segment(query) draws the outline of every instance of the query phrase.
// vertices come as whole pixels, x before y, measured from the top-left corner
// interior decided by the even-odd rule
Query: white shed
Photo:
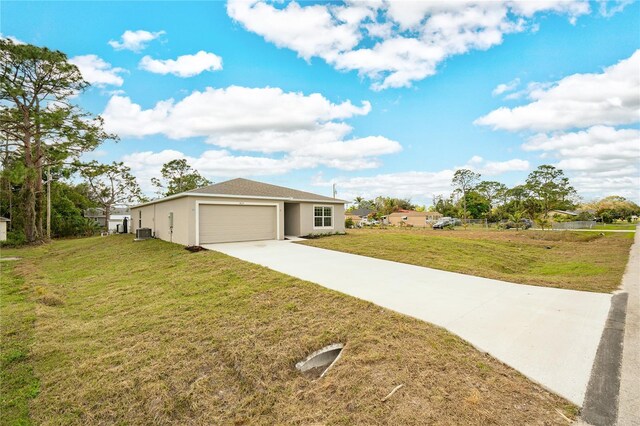
[[[7,239],[7,229],[8,223],[11,220],[3,217],[0,217],[0,241],[6,241]]]

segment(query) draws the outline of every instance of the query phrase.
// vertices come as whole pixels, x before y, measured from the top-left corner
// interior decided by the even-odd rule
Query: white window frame
[[[276,211],[276,240],[281,240],[280,235],[280,204],[278,203],[243,202],[219,201],[210,201],[196,200],[195,205],[195,245],[200,246],[200,225],[199,227],[200,209],[200,205],[226,205],[241,206],[245,205],[250,206],[264,206],[275,207]]]
[[[313,229],[334,229],[335,225],[335,210],[333,205],[313,205],[312,213]],[[315,209],[318,208],[330,208],[331,210],[331,221],[332,225],[330,226],[317,226],[315,224]],[[324,225],[324,218],[329,216],[324,216],[324,209],[323,212],[323,225]]]

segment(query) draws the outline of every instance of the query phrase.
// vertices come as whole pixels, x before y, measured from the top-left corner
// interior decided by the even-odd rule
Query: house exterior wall
[[[426,216],[407,216],[407,220],[402,220],[402,216],[389,216],[389,223],[392,225],[399,225],[402,223],[413,226],[418,227],[427,227],[426,220]]]
[[[330,204],[319,202],[300,202],[300,232],[298,235],[302,236],[316,234],[337,233],[341,233],[345,231],[345,223],[344,204]],[[330,228],[318,228],[314,226],[314,207],[325,206],[333,207],[333,226]]]
[[[189,204],[187,198],[178,198],[145,206],[132,208],[131,223],[133,232],[139,228],[139,214],[142,213],[142,228],[150,228],[155,236],[157,238],[185,245],[189,245],[189,231],[190,223],[193,222],[192,213],[189,208]],[[169,213],[173,212],[173,231],[172,233],[169,224]]]
[[[300,203],[285,203],[284,205],[285,219],[284,217],[285,229],[285,235],[294,236],[298,236],[302,235],[300,232]]]
[[[3,221],[1,221],[0,224],[0,241],[6,241],[7,239],[7,222]]]
[[[213,203],[234,205],[251,204],[274,204],[277,209],[278,227],[278,239],[283,240],[285,234],[299,236],[303,235],[344,232],[344,205],[318,202],[297,202],[287,203],[286,209],[284,201],[256,198],[233,198],[186,196],[131,209],[131,226],[132,232],[139,228],[139,215],[142,211],[142,228],[151,228],[156,238],[184,245],[195,245],[199,243],[197,236],[197,220],[196,209],[199,204]],[[333,226],[329,228],[314,228],[314,206],[333,206]],[[169,212],[173,212],[174,222],[173,233],[170,232],[169,223]],[[293,213],[289,220],[285,221],[286,212]]]

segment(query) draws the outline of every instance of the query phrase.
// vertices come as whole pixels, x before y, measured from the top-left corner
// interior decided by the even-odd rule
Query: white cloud
[[[600,6],[599,11],[601,15],[606,17],[610,17],[620,12],[627,6],[633,3],[633,0],[597,0]]]
[[[545,157],[556,161],[555,165],[568,173],[574,186],[583,194],[600,195],[604,194],[608,195],[615,194],[637,198],[640,187],[640,129],[617,129],[606,126],[595,126],[582,131],[549,135],[539,134],[528,139],[523,145],[523,149],[527,151],[541,151]]]
[[[158,177],[163,164],[174,159],[186,159],[190,165],[206,177],[210,179],[249,176],[259,176],[283,174],[294,169],[286,160],[275,159],[264,157],[242,156],[235,156],[225,150],[212,150],[206,151],[197,157],[189,156],[177,150],[165,150],[158,152],[147,151],[143,152],[136,152],[123,156],[121,160],[130,167],[145,192],[152,192],[151,177]]]
[[[157,177],[163,164],[174,159],[187,159],[189,164],[209,179],[257,176],[280,175],[296,170],[306,170],[322,166],[330,167],[345,170],[360,170],[379,166],[379,162],[372,156],[385,152],[389,149],[379,146],[376,151],[376,141],[364,140],[354,140],[346,142],[335,143],[334,149],[341,151],[339,144],[344,144],[347,150],[356,148],[353,153],[341,152],[337,155],[331,152],[324,152],[320,155],[313,155],[313,152],[293,152],[285,156],[272,158],[264,156],[236,155],[226,150],[208,150],[197,156],[189,156],[177,150],[165,150],[158,152],[147,151],[128,154],[121,158],[131,168],[146,192],[152,192],[151,177]],[[373,152],[369,149],[371,144],[374,148]]]
[[[321,178],[315,179],[314,186],[329,186],[334,183],[337,185],[339,197],[344,199],[351,200],[358,196],[362,196],[366,198],[374,198],[382,195],[403,198],[411,198],[414,202],[431,204],[433,195],[448,195],[452,192],[451,181],[456,170],[462,168],[469,168],[482,174],[483,178],[515,171],[525,171],[529,169],[529,163],[523,160],[514,159],[501,162],[493,161],[487,161],[481,157],[475,155],[464,166],[436,171],[413,171],[379,174],[373,176],[343,177],[327,180]]]
[[[467,168],[479,173],[484,176],[494,176],[510,172],[523,171],[529,170],[530,166],[529,161],[518,159],[514,159],[503,161],[488,161],[477,155],[471,158],[465,165],[459,168]]]
[[[87,55],[76,56],[69,59],[69,62],[77,66],[84,79],[88,82],[99,87],[103,87],[106,85],[121,86],[123,83],[123,78],[118,74],[125,72],[125,69],[114,67],[109,63],[105,61],[96,55],[91,54]]]
[[[152,108],[145,110],[127,97],[115,96],[110,99],[102,115],[105,121],[105,129],[122,137],[140,137],[161,134],[173,139],[183,139],[193,137],[205,137],[207,143],[226,149],[217,151],[205,151],[207,160],[223,158],[229,165],[240,164],[261,173],[268,167],[274,168],[268,173],[283,173],[290,170],[323,166],[345,170],[361,170],[380,166],[379,156],[397,153],[403,149],[399,143],[379,135],[349,138],[352,128],[342,120],[356,116],[368,114],[372,106],[366,101],[359,106],[347,101],[336,104],[317,93],[307,95],[297,92],[285,92],[278,88],[249,88],[232,86],[224,89],[208,88],[202,92],[196,91],[177,102],[172,99],[159,102]],[[257,152],[264,156],[238,156],[226,150],[232,151]],[[273,158],[265,156],[278,154]],[[219,168],[226,171],[227,166]]]
[[[596,125],[616,125],[633,123],[640,120],[640,50],[637,50],[632,56],[604,69],[602,73],[576,74],[566,77],[551,85],[538,85],[533,87],[528,95],[532,102],[513,108],[501,107],[476,120],[476,124],[491,126],[494,129],[502,129],[512,131],[526,130],[547,131],[581,128]]]
[[[172,59],[162,60],[154,59],[149,56],[144,56],[141,60],[139,65],[141,69],[154,73],[166,75],[171,74],[181,77],[191,77],[206,71],[216,71],[222,69],[222,58],[215,54],[203,51],[200,51],[192,55],[183,55],[174,60]]]
[[[514,108],[502,107],[476,120],[475,124],[488,125],[495,129],[525,132],[528,136],[522,147],[525,151],[540,153],[540,158],[564,170],[579,193],[591,196],[604,196],[614,194],[640,199],[640,130],[623,126],[637,126],[640,121],[640,49],[628,58],[606,68],[601,73],[575,74],[551,83],[530,83],[525,91],[511,93],[505,99],[522,93],[530,99],[530,103]],[[538,132],[532,137],[530,131]]]
[[[507,83],[499,84],[492,92],[492,96],[498,96],[505,93],[512,92],[518,87],[520,83],[520,80],[521,79],[517,78]]]
[[[349,1],[344,4],[300,4],[294,1],[282,6],[255,0],[229,0],[227,6],[228,15],[240,23],[248,30],[260,35],[277,46],[294,50],[306,61],[318,56],[339,70],[355,70],[373,80],[372,87],[377,90],[393,87],[405,87],[436,73],[437,66],[448,57],[476,50],[484,50],[501,43],[505,34],[526,31],[534,14],[551,12],[568,15],[573,23],[578,16],[589,13],[589,3],[582,0],[556,0],[521,2],[513,0],[445,2],[415,1],[411,2],[382,0],[365,2]]]
[[[102,114],[107,129],[122,136],[135,136],[140,137],[155,134],[163,134],[174,139],[198,136],[209,136],[213,144],[218,136],[233,133],[249,133],[254,134],[266,131],[284,132],[288,133],[298,130],[315,130],[332,121],[368,114],[372,106],[366,101],[360,106],[353,105],[349,100],[336,105],[318,93],[306,95],[299,92],[285,92],[278,88],[249,88],[236,86],[218,89],[209,87],[202,91],[195,91],[177,103],[172,99],[159,102],[151,109],[144,110],[127,97],[116,96],[111,98]]]
[[[133,30],[126,30],[121,36],[121,41],[111,40],[107,43],[117,50],[130,50],[135,52],[139,52],[143,50],[147,47],[147,43],[165,34],[165,31],[151,32],[143,30],[131,31]]]
[[[23,45],[28,44],[14,36],[8,35],[10,36],[6,36],[1,33],[0,34],[0,39],[4,39],[12,41],[14,44],[19,45]]]

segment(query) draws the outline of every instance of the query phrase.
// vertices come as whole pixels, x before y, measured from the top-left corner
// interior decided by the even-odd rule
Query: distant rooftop
[[[98,208],[89,208],[84,211],[84,216],[87,217],[96,218],[105,217],[105,212],[104,208],[96,207]],[[110,211],[110,215],[130,215],[130,207],[113,207]]]
[[[370,214],[375,212],[376,211],[372,209],[362,208],[357,208],[359,209],[354,209],[347,213],[348,214],[358,216],[367,216]]]

